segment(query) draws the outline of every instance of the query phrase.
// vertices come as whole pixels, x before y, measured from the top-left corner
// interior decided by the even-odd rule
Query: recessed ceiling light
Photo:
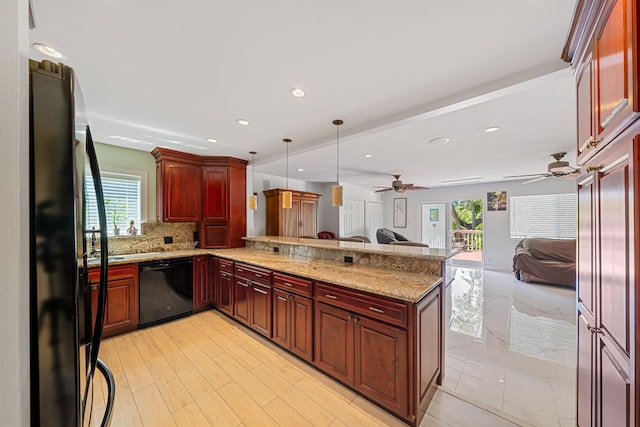
[[[431,144],[442,145],[447,143],[451,141],[452,140],[448,137],[439,137],[429,140],[430,145]]]
[[[239,124],[245,126],[249,125],[249,121],[245,119],[238,119],[237,122]]]
[[[305,91],[301,88],[295,88],[291,90],[291,94],[295,97],[296,97],[300,98],[305,96]]]
[[[501,128],[497,126],[493,126],[485,129],[484,132],[489,133],[498,131]]]
[[[48,56],[58,59],[63,59],[65,58],[63,54],[54,48],[51,47],[40,43],[35,43],[34,42],[33,47],[40,52]]]
[[[212,143],[216,143],[217,142],[216,139],[210,138],[208,138],[207,141]]]
[[[297,170],[298,172],[302,172],[305,170],[302,168],[298,168]]]
[[[364,157],[366,158],[370,158],[374,156],[371,154],[365,154]]]

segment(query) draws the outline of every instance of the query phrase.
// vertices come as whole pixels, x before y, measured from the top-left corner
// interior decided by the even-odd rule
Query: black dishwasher
[[[192,258],[175,258],[155,261],[143,262],[139,264],[139,327],[143,327],[190,314],[192,310],[193,291],[192,268]]]

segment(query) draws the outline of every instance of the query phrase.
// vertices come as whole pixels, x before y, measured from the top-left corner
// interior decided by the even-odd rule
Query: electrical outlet
[[[171,236],[164,236],[164,244],[172,244],[173,242],[173,237]]]
[[[273,247],[273,252],[278,253],[279,251],[279,247]]]
[[[344,262],[347,263],[353,263],[353,257],[351,256],[344,256]]]

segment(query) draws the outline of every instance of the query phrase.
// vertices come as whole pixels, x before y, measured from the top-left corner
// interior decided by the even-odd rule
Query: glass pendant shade
[[[253,193],[253,194],[249,196],[249,207],[251,210],[255,210],[257,209],[258,201],[258,197],[257,193]]]
[[[339,185],[333,185],[332,188],[332,206],[342,206],[343,204],[343,187]]]
[[[290,191],[284,191],[282,194],[282,207],[285,209],[291,209],[292,207],[292,192]]]
[[[336,184],[332,186],[332,206],[334,207],[343,205],[343,188],[340,184],[339,175],[339,126],[343,124],[343,120],[337,119],[332,122],[336,127]]]

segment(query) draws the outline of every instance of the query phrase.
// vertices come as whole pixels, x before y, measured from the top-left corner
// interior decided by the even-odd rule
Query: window
[[[561,194],[510,197],[510,238],[548,238],[571,239],[576,238],[577,222],[577,197],[575,193]]]
[[[143,180],[143,176],[130,174],[102,171],[101,174],[107,219],[107,224],[108,234],[114,234],[114,229],[116,225],[125,234],[131,220],[134,220],[137,228],[139,229],[141,221],[141,186]],[[99,228],[96,198],[91,176],[87,175],[85,183],[87,198],[86,202],[87,228]]]

